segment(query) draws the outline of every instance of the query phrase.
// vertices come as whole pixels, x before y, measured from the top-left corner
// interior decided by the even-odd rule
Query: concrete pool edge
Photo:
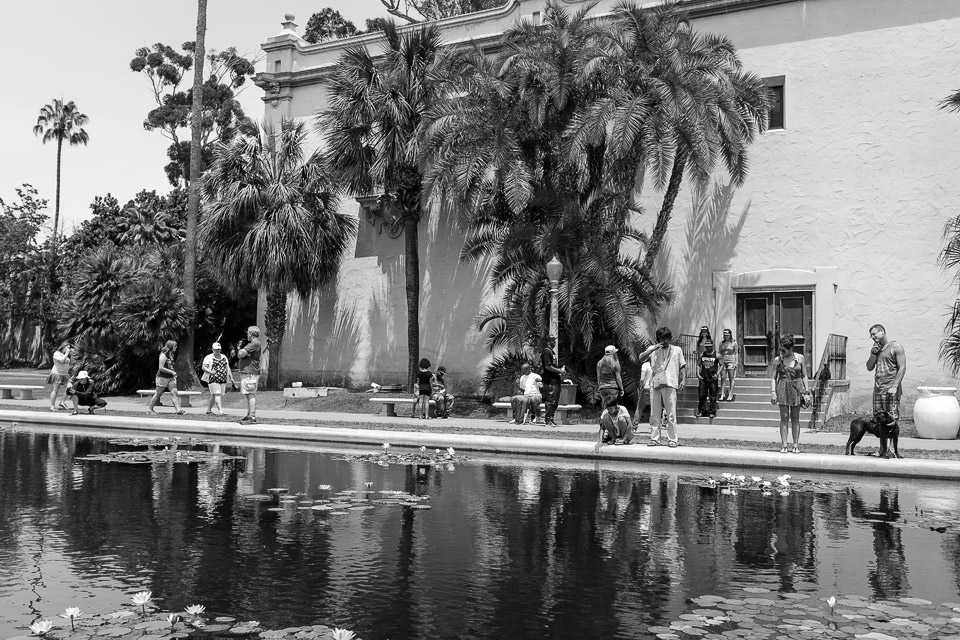
[[[960,479],[960,461],[920,459],[881,459],[872,457],[806,453],[788,454],[766,451],[681,446],[677,448],[651,447],[644,445],[606,446],[597,454],[592,441],[425,432],[318,426],[309,427],[263,423],[248,426],[217,421],[176,421],[166,418],[115,416],[72,416],[64,414],[0,410],[0,424],[54,425],[75,428],[91,427],[128,431],[150,431],[175,435],[238,436],[268,440],[283,440],[375,446],[387,442],[395,446],[452,447],[466,451],[603,460],[633,461],[723,467],[744,466],[785,471],[820,471],[825,473],[947,480]]]

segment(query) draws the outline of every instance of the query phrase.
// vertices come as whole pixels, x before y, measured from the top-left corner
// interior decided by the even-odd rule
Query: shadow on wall
[[[394,384],[406,382],[407,328],[404,262],[404,236],[393,238],[361,217],[354,255],[343,262],[337,282],[305,301],[291,297],[288,336],[285,341],[282,380],[363,388],[371,382]],[[486,262],[461,264],[458,258],[463,239],[452,212],[438,207],[420,224],[420,357],[430,358],[433,368],[443,363],[462,393],[477,386],[487,357],[480,334],[474,328],[475,315],[489,293],[484,285],[489,266]]]
[[[683,256],[679,260],[674,258],[673,248],[668,244],[657,259],[657,272],[667,274],[667,281],[674,285],[676,292],[675,302],[664,315],[663,324],[670,326],[675,335],[686,333],[696,335],[701,325],[708,325],[715,340],[722,327],[714,327],[716,312],[713,290],[713,272],[728,270],[750,209],[750,200],[746,203],[732,224],[728,224],[736,188],[729,184],[714,183],[713,189],[694,189],[691,210],[687,213]]]

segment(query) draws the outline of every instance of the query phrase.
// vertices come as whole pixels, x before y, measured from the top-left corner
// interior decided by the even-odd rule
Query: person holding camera
[[[902,380],[906,371],[906,358],[905,351],[899,343],[890,340],[886,335],[884,325],[876,324],[869,329],[869,335],[874,343],[867,361],[866,365],[867,371],[875,371],[875,383],[873,395],[873,414],[882,411],[888,412],[894,420],[899,421],[900,400],[902,393]]]
[[[800,409],[808,403],[807,377],[804,373],[804,359],[802,355],[794,352],[794,338],[788,335],[780,338],[779,356],[775,358],[770,403],[779,405],[780,417],[781,453],[788,453],[788,435],[792,435],[793,444],[792,453],[799,454],[800,418]]]
[[[671,344],[673,338],[671,330],[667,327],[659,327],[655,334],[656,343],[641,353],[638,359],[640,363],[650,360],[653,374],[651,382],[651,410],[650,417],[651,433],[649,446],[659,445],[664,414],[667,423],[668,447],[678,447],[676,420],[677,394],[685,387],[686,362],[681,348]]]

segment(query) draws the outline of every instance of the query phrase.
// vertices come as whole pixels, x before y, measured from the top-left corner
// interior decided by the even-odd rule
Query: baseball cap
[[[215,349],[220,349],[222,348],[220,343],[218,342],[214,342],[212,345],[212,349],[217,350]]]
[[[617,348],[613,345],[609,345],[605,348],[604,352],[605,354],[616,353],[618,352]]]
[[[89,376],[87,371],[80,371],[77,375],[77,380],[87,379]]]

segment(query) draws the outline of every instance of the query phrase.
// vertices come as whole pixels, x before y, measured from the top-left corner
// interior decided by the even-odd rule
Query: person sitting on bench
[[[77,415],[79,412],[79,406],[84,406],[88,408],[88,413],[93,414],[96,408],[104,408],[108,403],[98,396],[95,392],[93,382],[87,371],[80,371],[72,382],[68,386],[66,393],[72,399],[73,407],[72,415]]]

